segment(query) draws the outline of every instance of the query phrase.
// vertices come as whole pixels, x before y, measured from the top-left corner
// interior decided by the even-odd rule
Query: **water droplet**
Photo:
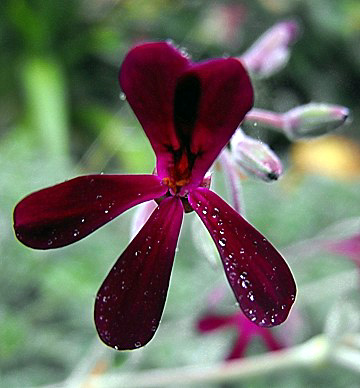
[[[246,289],[251,285],[250,281],[245,279],[246,280],[242,280],[241,282],[241,286]]]
[[[255,302],[255,297],[252,291],[248,291],[250,292],[247,294],[248,299],[253,302],[254,300]]]
[[[144,296],[148,296],[149,295],[149,291],[147,289],[144,293]]]
[[[115,350],[119,350],[119,348],[116,344],[114,347]]]
[[[54,242],[50,239],[49,239],[47,244],[49,245],[47,246],[51,246],[53,243]]]
[[[105,210],[104,213],[107,214],[109,213],[109,210]]]
[[[126,100],[126,96],[125,93],[120,93],[119,98],[121,99],[119,100],[125,101]]]
[[[254,122],[253,125],[255,127],[259,124],[256,122]]]
[[[254,244],[255,246],[258,245],[258,241],[254,240],[253,242],[253,246]]]
[[[180,50],[181,55],[186,58],[190,58],[190,56],[186,49],[187,48],[181,47]]]
[[[135,348],[137,348],[141,347],[141,343],[142,342],[138,341],[134,343]]]
[[[151,329],[152,332],[155,332],[157,330],[157,326],[152,326]]]
[[[81,221],[81,223],[84,223],[85,222],[85,218],[82,218]]]
[[[102,194],[101,196],[100,194],[96,196],[96,198],[97,200],[102,199]]]
[[[222,235],[225,233],[224,229],[220,229],[219,233]]]
[[[221,247],[224,247],[226,244],[226,238],[221,238],[218,242]]]
[[[243,248],[241,248],[239,252],[240,254],[244,254],[245,253],[245,249]]]
[[[266,324],[266,320],[264,318],[257,324],[260,326],[264,326]]]
[[[75,237],[79,235],[80,233],[78,229],[75,229],[73,233],[74,238]]]

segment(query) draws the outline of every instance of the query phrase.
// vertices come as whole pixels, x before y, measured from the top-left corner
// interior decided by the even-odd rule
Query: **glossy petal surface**
[[[232,58],[226,59],[217,59],[197,64],[192,63],[171,45],[166,43],[148,43],[134,48],[126,57],[121,68],[119,78],[120,84],[131,106],[143,127],[157,156],[157,172],[160,177],[172,177],[178,180],[191,180],[190,186],[197,186],[221,150],[229,140],[237,127],[253,104],[253,89],[249,78],[240,61]],[[189,171],[193,170],[190,177]]]
[[[260,326],[270,327],[280,324],[286,320],[295,299],[296,289],[293,277],[285,261],[268,240],[212,191],[205,188],[198,188],[189,194],[189,202],[201,219],[209,231],[219,251],[228,280],[244,314],[253,322]]]
[[[192,88],[196,89],[196,78],[199,84],[199,94],[196,111],[192,112],[193,128],[189,136],[190,150],[196,157],[192,173],[192,185],[198,185],[222,149],[228,142],[238,126],[252,106],[253,102],[253,89],[249,78],[245,70],[239,61],[232,58],[226,59],[217,59],[193,65],[182,77],[180,82],[192,79]],[[183,103],[186,107],[189,92],[183,92]]]
[[[170,151],[179,149],[180,145],[174,127],[174,96],[177,80],[189,64],[188,60],[170,44],[163,42],[157,43],[147,43],[136,47],[129,52],[122,65],[119,75],[119,81],[129,103],[142,126],[157,156],[157,171],[159,176],[164,177],[168,176],[168,166],[173,164],[173,155]]]
[[[16,207],[14,211],[14,228],[18,239],[27,246],[39,249],[48,249],[61,247],[78,241],[133,206],[165,194],[167,188],[161,184],[161,179],[153,175],[89,175],[76,178],[33,193],[23,199]]]
[[[161,202],[157,209],[153,212],[145,225],[120,257],[106,278],[97,295],[95,306],[95,322],[100,338],[108,345],[116,349],[124,350],[137,348],[146,344],[153,336],[159,324],[165,302],[176,246],[184,212],[181,200],[176,197],[170,197]]]

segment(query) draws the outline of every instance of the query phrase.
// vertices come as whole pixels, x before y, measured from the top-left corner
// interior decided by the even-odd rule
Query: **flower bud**
[[[277,180],[282,173],[283,170],[281,162],[274,152],[270,149],[268,145],[258,140],[252,138],[245,135],[239,127],[231,139],[231,151],[233,158],[244,174],[251,176],[256,177],[268,182],[270,181]]]
[[[240,58],[249,72],[258,77],[267,77],[281,70],[288,62],[290,55],[290,51],[289,47],[297,38],[299,34],[299,27],[298,23],[292,20],[281,22],[275,25],[263,34]]]
[[[299,139],[309,137],[313,137],[325,134],[337,128],[345,123],[349,115],[349,111],[346,107],[321,103],[310,103],[292,109],[283,115],[284,125],[283,131],[290,139]]]

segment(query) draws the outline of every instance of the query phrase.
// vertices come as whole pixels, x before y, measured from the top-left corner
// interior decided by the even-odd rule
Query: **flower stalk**
[[[138,387],[160,387],[206,383],[219,383],[241,381],[256,377],[267,376],[286,370],[300,368],[315,369],[321,366],[339,365],[359,373],[359,362],[360,352],[345,345],[335,348],[331,347],[331,340],[324,335],[319,335],[298,346],[244,359],[233,361],[229,363],[219,363],[215,365],[196,367],[181,367],[169,369],[161,369],[125,374],[111,374],[100,377],[95,377],[89,380],[95,388],[110,387]]]

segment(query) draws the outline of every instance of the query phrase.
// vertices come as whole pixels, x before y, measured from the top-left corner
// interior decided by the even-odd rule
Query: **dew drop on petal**
[[[218,242],[221,247],[224,247],[226,244],[226,238],[221,238]]]
[[[138,341],[134,343],[135,348],[137,348],[141,347],[141,343],[142,342]]]

